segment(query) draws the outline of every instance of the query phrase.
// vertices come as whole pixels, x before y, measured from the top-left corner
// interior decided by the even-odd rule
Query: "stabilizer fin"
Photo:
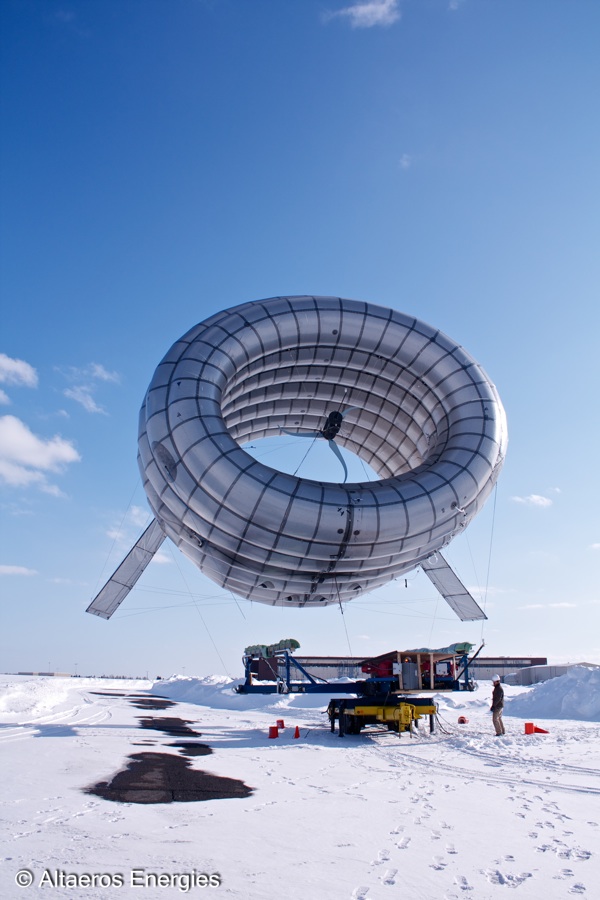
[[[157,520],[152,521],[107,582],[85,611],[106,619],[110,618],[136,583],[149,563],[164,541],[166,536]]]
[[[488,619],[486,615],[452,569],[439,550],[435,555],[421,563],[421,567],[436,588],[452,609],[462,621],[471,621]]]

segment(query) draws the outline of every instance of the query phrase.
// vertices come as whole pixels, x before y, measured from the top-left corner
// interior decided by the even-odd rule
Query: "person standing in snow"
[[[504,701],[504,693],[499,675],[493,676],[493,689],[491,710],[496,736],[501,736],[505,734],[505,730],[502,717]]]

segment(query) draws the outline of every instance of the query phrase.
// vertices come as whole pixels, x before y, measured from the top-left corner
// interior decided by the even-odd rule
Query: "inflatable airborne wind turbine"
[[[146,494],[155,518],[86,611],[105,618],[111,617],[167,536],[211,579],[238,596],[277,606],[316,607],[350,600],[420,566],[463,621],[486,617],[439,552],[471,521],[487,499],[503,465],[507,442],[506,418],[497,391],[483,370],[463,349],[439,331],[406,314],[363,302],[332,297],[294,296],[246,303],[217,314],[196,326],[174,344],[155,371],[140,413],[138,460]],[[337,444],[351,450],[380,476],[378,481],[332,483],[300,478],[258,463],[240,444],[285,432],[324,438],[341,459]]]

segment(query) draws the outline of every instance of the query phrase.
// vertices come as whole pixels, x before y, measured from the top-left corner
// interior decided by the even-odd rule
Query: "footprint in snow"
[[[446,852],[451,855],[455,855],[457,854],[457,850],[456,850],[454,845],[450,843],[446,845]]]
[[[398,869],[387,869],[382,879],[382,883],[387,886],[393,886],[396,882],[395,877],[397,873]]]
[[[581,883],[575,883],[569,890],[569,894],[583,894],[586,890],[585,886]]]
[[[485,869],[484,873],[490,883],[504,885],[515,888],[524,882],[528,878],[532,877],[532,873],[527,872],[515,875],[511,874],[505,874],[497,869]]]
[[[570,848],[558,841],[559,846],[550,848],[553,849],[559,859],[572,859],[585,860],[589,859],[592,855],[591,851],[585,850],[578,848]]]
[[[467,879],[464,875],[460,875],[455,877],[455,882],[461,890],[466,891],[472,891],[473,887],[469,883]]]
[[[352,893],[352,900],[367,900],[368,896],[369,886],[357,886]]]
[[[552,877],[556,880],[561,880],[575,876],[573,870],[566,868],[564,868],[559,871],[559,873]]]
[[[388,851],[384,850],[380,850],[376,859],[372,861],[372,865],[380,865],[390,859],[390,855]]]
[[[430,868],[440,871],[444,870],[447,864],[444,860],[442,856],[433,856],[433,861],[430,865]]]
[[[407,849],[411,841],[410,837],[404,836],[406,837],[401,838],[401,839],[396,845],[398,849]]]

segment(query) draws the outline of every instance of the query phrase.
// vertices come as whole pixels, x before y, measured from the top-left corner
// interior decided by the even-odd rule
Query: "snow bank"
[[[243,679],[231,679],[225,676],[210,675],[201,677],[176,676],[156,682],[151,689],[153,694],[175,700],[217,709],[245,710],[267,708],[280,710],[291,707],[296,708],[319,708],[326,707],[331,697],[339,696],[339,692],[332,689],[331,693],[319,694],[239,694],[234,691],[235,687],[243,683]]]
[[[13,681],[3,680],[2,689],[0,696],[0,713],[5,721],[15,718],[21,719],[25,716],[37,716],[46,714],[58,707],[68,698],[69,690],[67,679],[43,678],[21,678]]]
[[[23,720],[25,716],[34,719],[70,708],[74,702],[74,698],[82,690],[124,690],[145,689],[149,688],[149,682],[137,680],[105,679],[61,677],[37,677],[4,675],[0,677],[0,711],[3,721]]]
[[[578,666],[570,669],[566,674],[537,685],[505,703],[505,714],[525,718],[538,717],[548,719],[564,719],[600,722],[600,668],[592,668]]]

